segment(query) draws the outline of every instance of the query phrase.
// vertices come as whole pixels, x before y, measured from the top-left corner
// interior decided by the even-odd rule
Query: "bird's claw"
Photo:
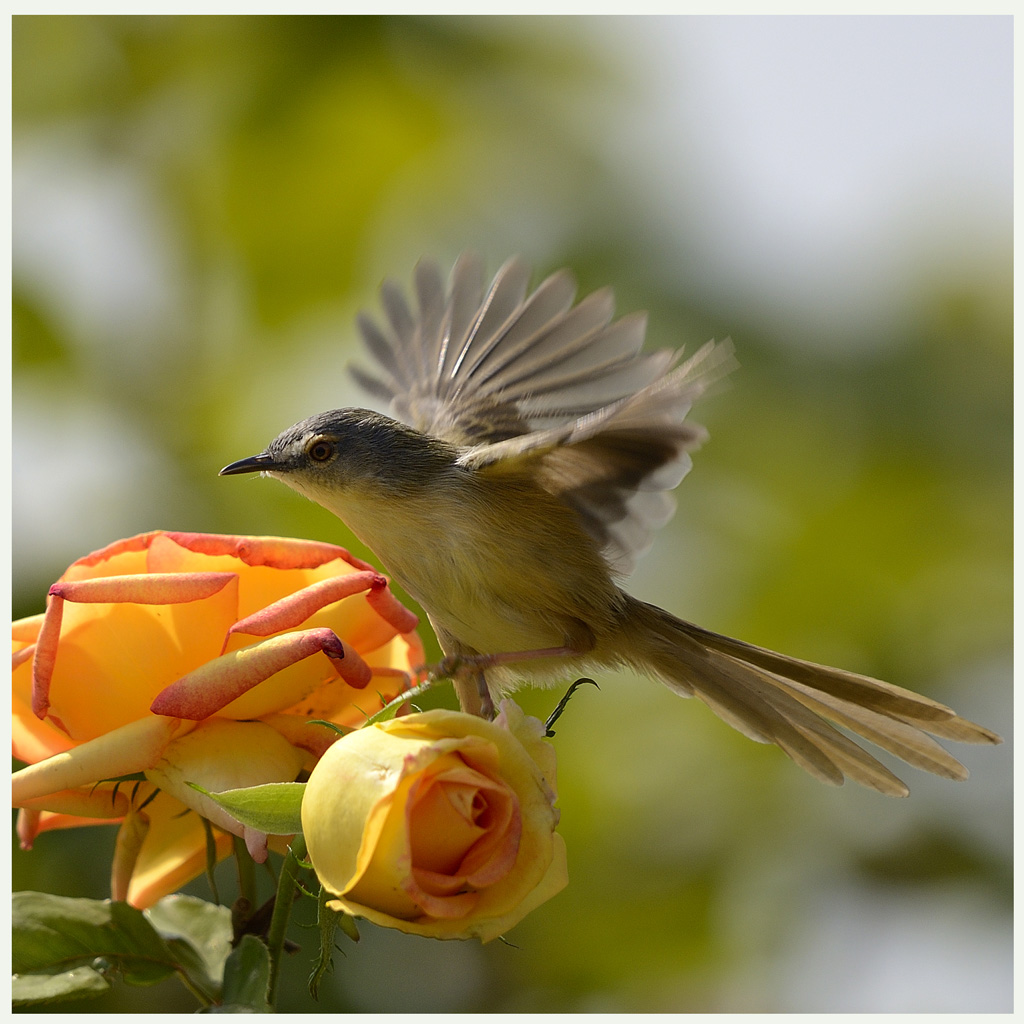
[[[465,655],[451,654],[443,657],[437,664],[426,669],[428,679],[432,682],[443,679],[458,680],[475,677],[479,703],[478,716],[491,721],[495,716],[496,712],[483,669],[495,663],[493,657],[486,655]]]

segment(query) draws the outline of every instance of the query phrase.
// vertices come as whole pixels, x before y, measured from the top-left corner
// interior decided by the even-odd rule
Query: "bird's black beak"
[[[260,472],[274,465],[274,458],[265,450],[260,454],[242,459],[232,463],[221,469],[218,475],[222,476],[256,472]]]

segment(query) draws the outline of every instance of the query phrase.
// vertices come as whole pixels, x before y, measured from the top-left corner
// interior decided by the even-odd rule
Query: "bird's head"
[[[346,494],[387,495],[397,496],[412,489],[430,484],[453,465],[458,452],[451,446],[383,415],[363,409],[342,409],[324,412],[295,424],[281,433],[259,454],[231,463],[220,471],[221,476],[256,472],[275,477],[318,503],[331,507]]]

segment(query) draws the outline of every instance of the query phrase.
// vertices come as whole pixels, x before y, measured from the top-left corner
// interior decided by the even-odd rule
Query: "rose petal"
[[[378,580],[385,587],[387,580],[375,572],[357,572],[344,576],[336,576],[319,581],[292,593],[234,624],[229,632],[265,636],[287,629],[294,629],[303,623],[317,611],[344,598],[370,590]]]
[[[12,717],[11,724],[13,756],[27,764],[35,763],[74,746],[74,741],[48,721],[41,720],[32,712],[32,665],[30,661],[19,664],[12,674]]]
[[[243,826],[213,800],[188,785],[192,782],[213,793],[267,783],[294,781],[303,766],[304,753],[293,747],[280,735],[262,722],[240,722],[211,718],[167,745],[159,762],[146,770],[146,777],[164,792],[232,834],[243,837]]]
[[[33,677],[32,700],[32,711],[40,719],[45,717],[50,705],[49,691],[56,659],[62,621],[64,601],[59,595],[50,597],[38,637],[32,668]]]
[[[149,819],[145,812],[138,813],[130,812],[123,821],[117,835],[111,873],[111,898],[116,901],[125,901],[128,896],[129,884],[143,844],[149,830]]]
[[[149,831],[140,851],[129,883],[127,899],[134,907],[145,908],[178,889],[205,869],[207,852],[207,833],[199,816],[194,813],[184,813],[179,801],[162,792],[145,806],[149,821]],[[230,834],[214,829],[215,859],[221,860],[232,852],[232,839]]]
[[[26,844],[41,830],[123,819],[134,802],[151,821],[149,835],[142,837],[141,818],[123,827],[112,882],[115,896],[142,906],[199,873],[205,861],[206,834],[196,813],[182,813],[182,806],[204,806],[194,791],[136,798],[139,785],[74,784],[87,777],[126,774],[173,748],[165,728],[183,735],[198,727],[193,720],[176,721],[177,715],[155,716],[149,707],[162,692],[224,653],[225,636],[245,646],[244,634],[230,628],[248,615],[265,626],[279,609],[264,610],[295,591],[307,591],[276,624],[333,634],[341,662],[306,657],[287,666],[232,700],[216,687],[226,678],[213,666],[216,713],[245,718],[266,713],[276,728],[245,720],[220,724],[268,729],[256,742],[210,746],[205,735],[199,764],[175,749],[158,765],[144,768],[169,789],[176,770],[181,785],[187,762],[193,779],[214,791],[241,784],[215,777],[225,761],[240,760],[255,765],[265,782],[269,760],[275,782],[294,778],[303,767],[311,769],[333,734],[298,717],[308,704],[324,708],[324,717],[363,722],[357,699],[368,714],[409,685],[410,651],[419,649],[419,637],[399,638],[394,623],[409,625],[411,612],[394,610],[387,595],[376,611],[368,597],[387,591],[386,580],[367,563],[336,546],[278,538],[253,538],[154,531],[116,542],[75,561],[54,586],[47,613],[13,624],[12,727],[15,754],[32,765],[14,778],[14,795],[34,804],[18,815]],[[245,836],[256,857],[265,856],[266,838],[256,834]],[[353,686],[368,686],[375,668],[381,692],[358,693]],[[298,606],[311,595],[319,597],[297,623]],[[229,841],[217,832],[218,852],[227,852]],[[54,793],[41,792],[60,785],[73,787]],[[125,743],[138,728],[140,743]],[[360,655],[373,655],[374,670]],[[237,833],[238,822],[222,822]]]
[[[413,867],[450,876],[458,872],[466,853],[488,830],[474,821],[477,802],[482,802],[481,789],[488,782],[476,773],[469,773],[472,777],[460,783],[447,778],[455,772],[443,772],[440,776],[432,775],[417,780],[411,788],[405,809]]]
[[[62,576],[61,580],[76,580],[93,578],[97,576],[130,574],[146,571],[146,551],[154,539],[160,535],[162,531],[152,531],[114,542],[75,561]]]
[[[21,802],[106,779],[142,771],[155,764],[172,738],[183,735],[194,727],[193,723],[153,716],[134,722],[21,770],[12,776],[12,805],[19,806]]]
[[[438,938],[480,937],[485,942],[497,937],[566,884],[564,844],[554,831],[558,813],[552,805],[554,787],[553,763],[543,755],[550,779],[507,728],[470,715],[433,710],[362,729],[331,747],[311,776],[303,803],[303,823],[310,855],[326,888],[339,895],[330,905],[387,927]],[[455,751],[466,764],[488,775],[496,763],[502,780],[517,795],[523,827],[513,868],[495,882],[470,893],[432,897],[422,882],[437,884],[439,892],[447,891],[451,884],[421,871],[418,882],[409,856],[403,860],[404,829],[397,829],[388,809],[402,806],[414,774],[433,758]],[[365,806],[361,790],[374,788],[358,776],[382,780],[375,790],[383,794],[358,823],[337,826],[336,816],[330,816],[320,844],[326,809],[354,798],[357,808]],[[386,756],[387,744],[371,734],[376,730],[408,745],[411,752],[400,768],[403,780],[395,785],[393,762]],[[362,845],[353,859],[347,829],[362,829]],[[362,755],[346,767],[344,748],[354,740]],[[410,911],[410,890],[429,913]],[[537,728],[518,722],[530,743]],[[393,892],[396,885],[404,890],[408,903],[401,902]],[[498,845],[490,852],[507,856],[507,846]],[[350,809],[341,809],[343,819]]]
[[[387,585],[386,577],[378,577],[367,597],[368,602],[375,610],[401,634],[407,634],[415,630],[418,624],[418,617],[401,604]]]
[[[167,532],[163,537],[192,552],[209,555],[229,555],[250,566],[267,566],[280,570],[317,568],[329,562],[339,559],[358,569],[369,570],[373,567],[352,555],[344,548],[326,543],[293,538],[220,535],[176,532]]]
[[[77,815],[57,813],[46,811],[36,812],[20,809],[19,815],[23,812],[31,814],[38,814],[38,825],[36,830],[39,834],[50,831],[64,831],[77,828],[92,827],[99,825],[119,825],[123,817],[106,818],[83,815]]]
[[[411,685],[408,673],[397,670],[373,668],[371,683],[361,690],[354,689],[339,679],[321,686],[284,710],[282,714],[308,720],[314,719],[325,720],[350,729],[361,727],[371,715],[377,712]],[[262,720],[269,720],[269,716],[261,715]]]
[[[426,793],[420,796],[415,789],[410,794],[407,811],[413,868],[427,872],[455,876],[462,885],[477,888],[493,884],[506,874],[515,862],[522,826],[517,799],[512,791],[498,780],[488,778],[460,763],[462,758],[452,758],[460,762],[457,767],[443,771],[429,779]]]
[[[32,849],[34,841],[40,830],[41,811],[27,808],[21,808],[18,813],[16,830],[19,838],[20,849],[27,851]]]
[[[366,664],[329,629],[315,629],[287,633],[213,659],[165,688],[152,703],[150,709],[154,714],[169,715],[198,721],[219,713],[227,717],[255,718],[289,705],[323,682],[324,669],[318,666],[299,680],[298,693],[286,691],[295,688],[293,676],[275,688],[262,691],[246,704],[233,705],[237,698],[292,666],[320,652],[327,655],[333,668],[350,685],[369,682],[371,674]]]
[[[268,852],[268,834],[242,825],[242,837],[245,843],[247,850],[255,863],[262,864],[267,860]]]
[[[241,578],[237,619],[248,618],[290,594],[323,580],[349,575],[361,570],[342,557],[348,553],[334,546],[272,538],[237,538],[213,536],[196,540],[192,547],[184,547],[177,541],[185,535],[168,535],[155,539],[148,556],[150,568],[161,572],[236,571]],[[336,631],[350,638],[346,622]],[[319,621],[310,625],[335,627],[333,622]],[[226,651],[238,645],[228,643]]]
[[[79,581],[55,583],[50,589],[50,595],[79,603],[106,603],[173,604],[202,600],[215,594],[237,578],[236,573],[148,573],[143,574],[112,576]]]
[[[12,640],[16,643],[35,644],[45,615],[41,613],[12,622]]]
[[[131,805],[131,784],[117,786],[111,783],[72,789],[62,790],[33,799],[23,800],[21,804],[23,808],[83,819],[118,820],[128,813]],[[146,785],[147,792],[153,788]]]
[[[150,713],[150,704],[163,688],[219,654],[225,634],[237,615],[238,575],[218,574],[210,586],[223,585],[206,599],[165,604],[63,602],[63,622],[59,626],[58,646],[49,650],[51,620],[62,602],[60,596],[52,597],[34,660],[36,708],[47,706],[46,715],[77,740],[90,739]]]

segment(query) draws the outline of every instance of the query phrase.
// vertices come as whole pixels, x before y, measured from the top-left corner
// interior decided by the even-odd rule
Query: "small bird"
[[[644,313],[614,318],[613,292],[603,288],[575,304],[576,285],[569,271],[559,270],[528,294],[530,268],[517,257],[505,262],[486,292],[480,257],[467,252],[456,261],[447,289],[437,263],[422,259],[415,269],[416,312],[411,311],[399,287],[387,280],[380,290],[389,330],[362,314],[357,321],[380,375],[352,371],[369,393],[390,403],[394,418],[356,407],[323,412],[287,428],[259,454],[225,466],[220,475],[256,472],[277,478],[338,516],[381,559],[385,569],[425,610],[446,656],[436,672],[451,676],[464,711],[490,716],[497,696],[524,683],[551,684],[599,667],[625,666],[661,680],[680,696],[696,696],[733,727],[758,742],[776,744],[800,766],[825,783],[842,784],[845,776],[891,797],[908,795],[907,785],[834,725],[843,727],[920,769],[961,781],[968,771],[933,738],[998,744],[1000,737],[925,696],[870,677],[795,659],[701,628],[626,593],[619,584],[675,509],[670,493],[686,474],[706,431],[684,419],[694,401],[735,366],[731,342],[709,342],[684,361],[681,351],[641,352],[647,322]]]

